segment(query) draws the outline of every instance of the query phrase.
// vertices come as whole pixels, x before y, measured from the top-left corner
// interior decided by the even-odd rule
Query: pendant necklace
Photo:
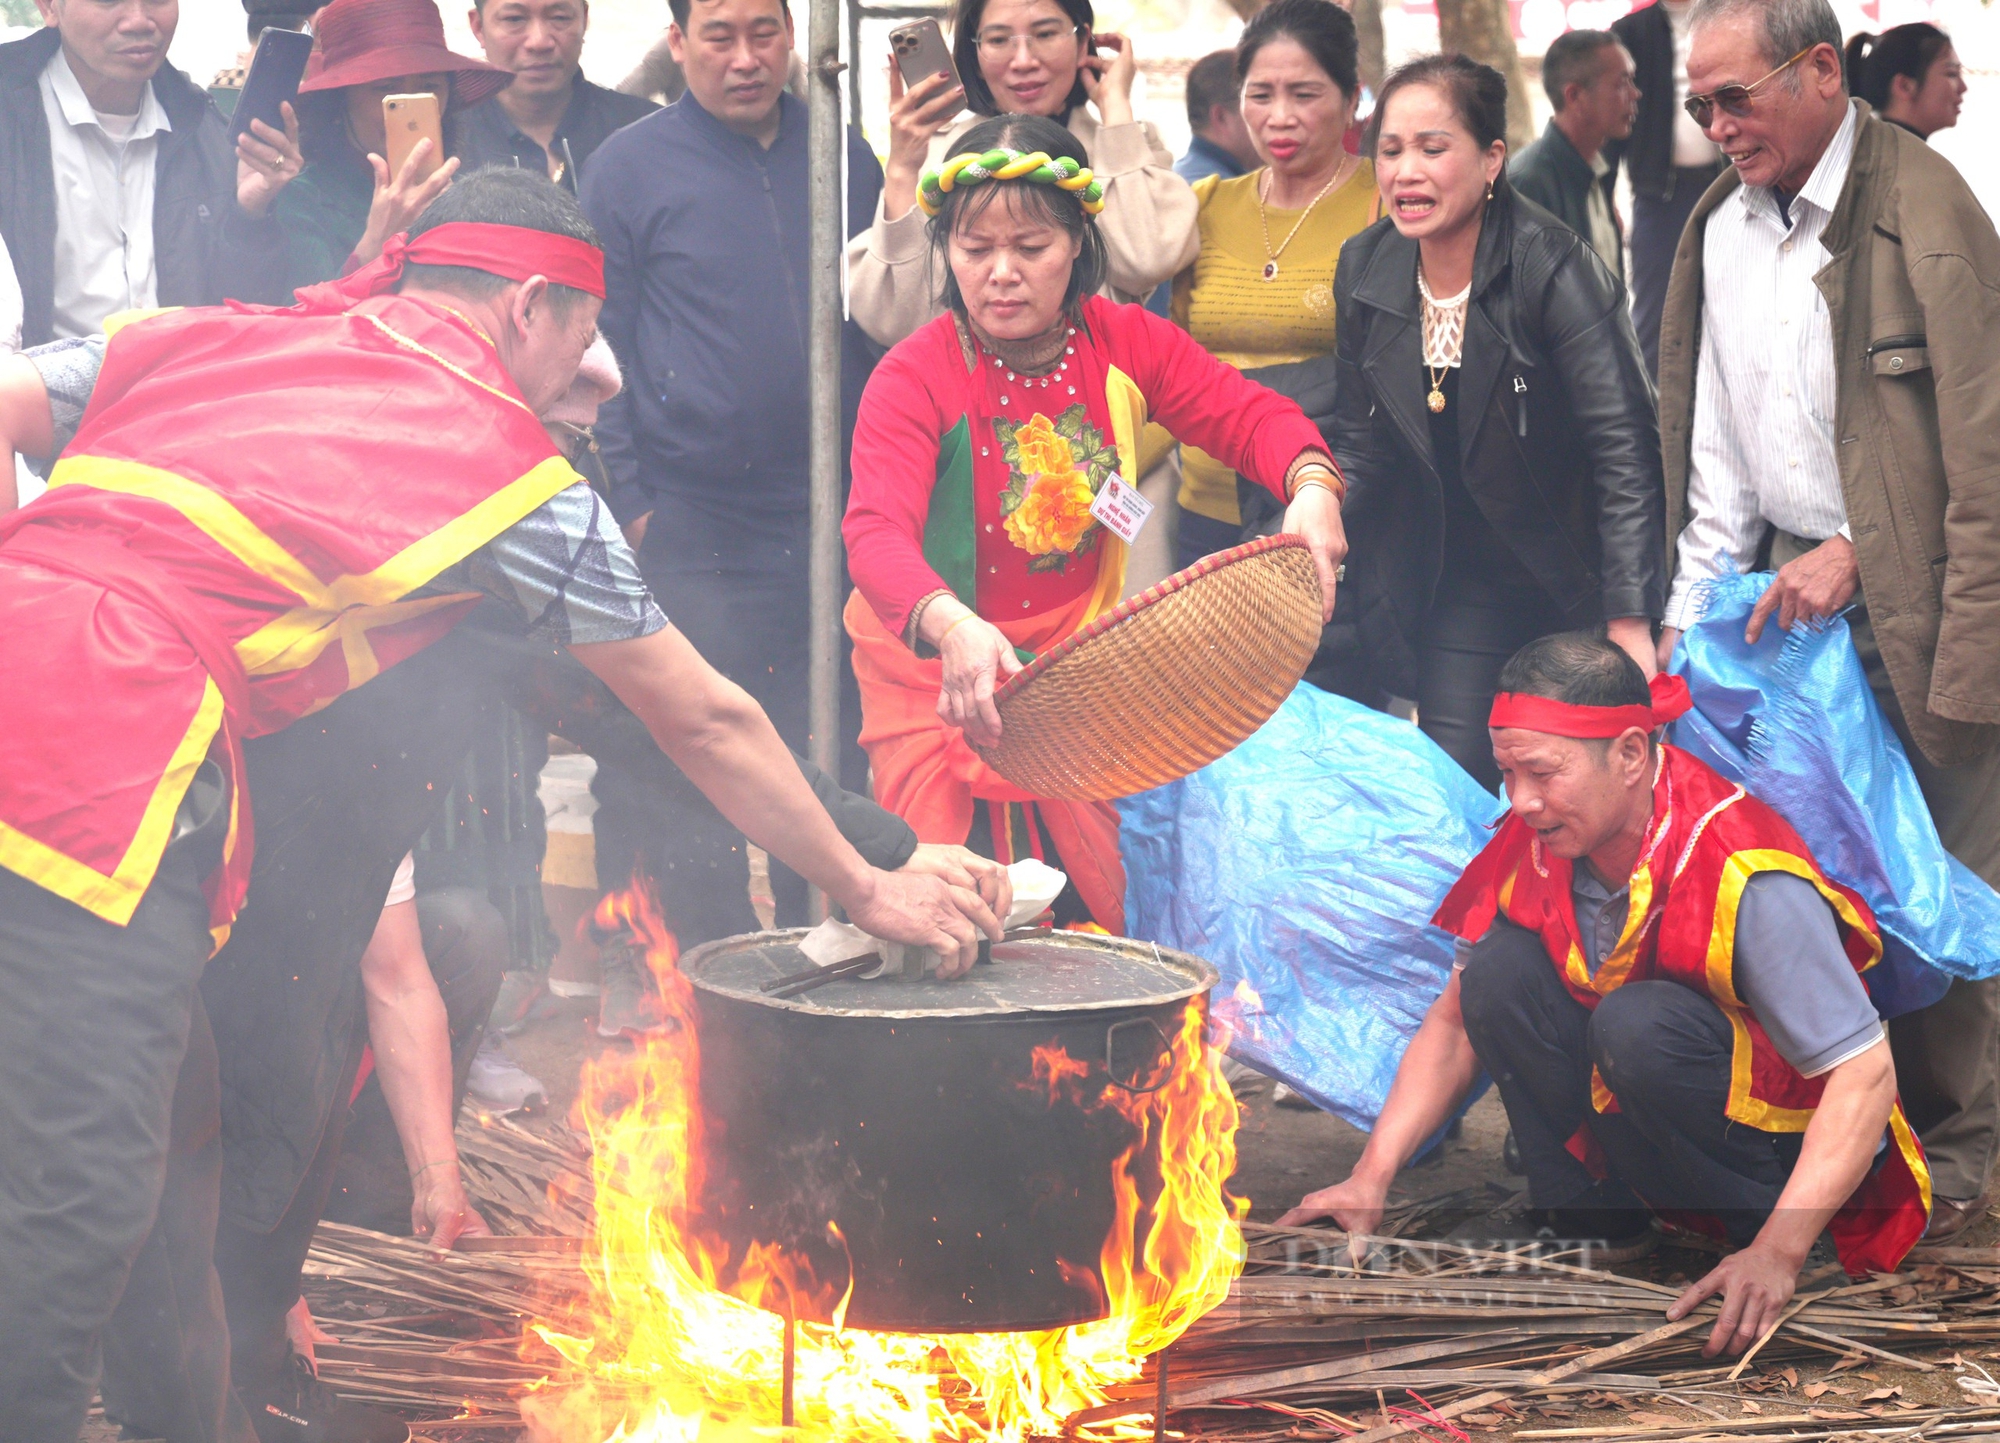
[[[1460,364],[1470,283],[1456,295],[1440,300],[1432,294],[1419,263],[1417,281],[1423,304],[1422,325],[1423,360],[1429,381],[1429,390],[1426,401],[1429,410],[1435,414],[1443,412],[1448,404],[1441,385],[1451,368]]]
[[[1303,226],[1318,203],[1352,173],[1352,168],[1359,164],[1354,158],[1344,155],[1334,174],[1306,206],[1291,230],[1274,250],[1271,244],[1267,220],[1265,192],[1271,175],[1267,168],[1257,187],[1258,210],[1263,243],[1268,259],[1260,273],[1262,281],[1274,282],[1279,273],[1278,258]]]

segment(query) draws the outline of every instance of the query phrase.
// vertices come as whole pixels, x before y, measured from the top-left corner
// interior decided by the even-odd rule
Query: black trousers
[[[301,1295],[302,1268],[320,1218],[404,1236],[410,1232],[413,1197],[400,1139],[377,1077],[371,1075],[351,1107],[336,1110],[291,1205],[275,1229],[261,1233],[224,1220],[217,1234],[216,1263],[225,1300],[235,1383],[250,1398],[270,1388],[290,1363],[285,1317]],[[499,989],[509,953],[509,933],[503,918],[482,890],[449,887],[417,898],[426,956],[445,1004],[452,1045],[454,1108],[462,1104],[468,1072]]]
[[[1420,729],[1489,791],[1498,791],[1500,776],[1492,755],[1488,721],[1501,670],[1518,649],[1537,638],[1566,628],[1552,601],[1538,589],[1497,585],[1476,577],[1459,577],[1443,582],[1425,623],[1417,654],[1418,680],[1417,710]]]
[[[1461,977],[1461,1005],[1468,1037],[1502,1096],[1536,1207],[1561,1208],[1582,1200],[1596,1182],[1565,1145],[1586,1121],[1615,1179],[1651,1207],[1716,1216],[1739,1246],[1752,1240],[1772,1211],[1798,1157],[1803,1134],[1767,1133],[1732,1121],[1724,1114],[1731,1079],[1732,1029],[1719,1008],[1706,996],[1670,981],[1627,982],[1590,1011],[1568,993],[1536,934],[1502,919],[1476,948]],[[1598,1115],[1589,1100],[1593,1064],[1619,1101],[1619,1112]]]
[[[1634,193],[1631,244],[1631,291],[1634,326],[1649,371],[1657,377],[1659,340],[1665,298],[1676,248],[1694,205],[1723,168],[1719,165],[1675,169],[1673,193],[1665,199]]]
[[[0,871],[0,1270],[0,1438],[9,1443],[75,1443],[103,1361],[108,1412],[120,1416],[119,1377],[157,1369],[172,1382],[161,1402],[171,1443],[251,1440],[249,1421],[232,1398],[221,1299],[211,1261],[220,1185],[219,1091],[215,1047],[196,987],[212,944],[201,884],[217,862],[227,822],[226,792],[213,765],[204,764],[181,804],[174,837],[128,925],[114,926],[11,872]]]
[[[809,604],[807,558],[803,527],[719,537],[711,521],[680,514],[664,499],[653,515],[638,559],[647,585],[672,622],[711,665],[752,694],[792,750],[809,755]],[[684,946],[757,929],[747,899],[748,861],[744,836],[707,806],[678,806],[665,787],[601,761],[592,789],[600,805],[593,822],[599,885],[615,890],[637,871],[653,878],[669,923]],[[842,645],[842,784],[850,790],[866,791],[867,761],[858,744],[860,713],[858,689]],[[773,858],[770,870],[779,926],[807,925],[807,883]]]

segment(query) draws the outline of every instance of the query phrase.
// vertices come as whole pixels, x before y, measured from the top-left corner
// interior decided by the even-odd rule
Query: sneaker
[[[1566,1260],[1585,1267],[1601,1267],[1636,1260],[1652,1252],[1658,1239],[1649,1213],[1623,1196],[1603,1195],[1606,1186],[1601,1184],[1572,1206],[1561,1208],[1509,1207],[1459,1225],[1447,1234],[1447,1240],[1488,1251],[1554,1259],[1559,1254],[1575,1254]]]
[[[487,1111],[501,1115],[539,1110],[547,1105],[547,1088],[508,1056],[500,1039],[490,1033],[484,1037],[468,1071],[467,1097]]]
[[[665,1014],[637,945],[628,934],[620,932],[600,941],[600,1000],[597,1034],[605,1039],[661,1033],[667,1030]]]
[[[275,1387],[254,1395],[238,1388],[238,1398],[250,1416],[260,1443],[408,1443],[410,1431],[402,1421],[383,1409],[342,1400],[314,1375],[304,1359],[294,1355]]]
[[[546,986],[546,973],[522,969],[506,971],[487,1024],[487,1035],[513,1036],[528,1024],[535,1005],[543,996]]]

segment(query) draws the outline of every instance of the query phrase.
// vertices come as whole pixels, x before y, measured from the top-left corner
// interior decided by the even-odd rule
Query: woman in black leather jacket
[[[1665,603],[1664,487],[1655,402],[1620,285],[1582,239],[1509,189],[1505,172],[1505,82],[1495,70],[1454,54],[1413,60],[1389,77],[1376,112],[1374,155],[1385,218],[1345,243],[1336,274],[1336,406],[1328,438],[1351,486],[1344,512],[1352,547],[1343,598],[1375,685],[1417,700],[1421,727],[1484,785],[1498,784],[1485,724],[1501,666],[1525,642],[1549,632],[1600,625],[1651,674],[1654,669],[1653,626]]]

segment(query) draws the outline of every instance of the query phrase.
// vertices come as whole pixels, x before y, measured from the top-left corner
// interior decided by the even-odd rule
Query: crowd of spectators
[[[1486,721],[1506,661],[1537,637],[1598,627],[1650,676],[1665,665],[1705,575],[1776,567],[1768,614],[1786,626],[1845,611],[1877,698],[1906,746],[1946,848],[2000,886],[2000,691],[1994,306],[2000,243],[1958,176],[1924,141],[1955,122],[1966,83],[1948,35],[1926,24],[1844,41],[1825,0],[1652,0],[1606,30],[1566,33],[1540,72],[1554,115],[1533,145],[1510,157],[1501,75],[1455,53],[1413,59],[1365,97],[1354,20],[1332,0],[1274,0],[1186,76],[1190,148],[1177,159],[1132,106],[1141,37],[1098,30],[1090,0],[957,0],[949,25],[954,69],[909,81],[891,64],[886,155],[846,135],[848,320],[840,366],[855,504],[849,525],[863,645],[943,658],[945,716],[975,734],[1018,629],[930,568],[934,497],[901,509],[885,477],[944,487],[948,423],[989,403],[883,354],[907,341],[1046,380],[1094,366],[1166,397],[1117,437],[1125,476],[1157,503],[1154,561],[1121,561],[1125,594],[1297,516],[1305,487],[1330,495],[1349,564],[1311,679],[1376,706],[1407,698],[1423,730],[1485,787],[1499,784]],[[649,592],[702,656],[755,697],[795,753],[808,750],[808,135],[787,0],[670,0],[672,24],[632,95],[582,75],[588,0],[473,0],[480,59],[450,51],[435,0],[245,0],[249,33],[311,25],[316,54],[284,123],[230,136],[240,70],[205,89],[169,63],[175,0],[41,0],[46,29],[0,48],[0,348],[92,337],[125,312],[238,300],[276,304],[373,261],[453,184],[494,166],[542,175],[577,199],[605,250],[601,414],[580,416],[565,446],[617,524]],[[512,1108],[539,1090],[497,1045],[555,989],[599,993],[598,1030],[610,1038],[660,1025],[634,935],[549,903],[550,729],[496,701],[403,878],[450,1017],[452,1088]],[[925,176],[967,149],[1055,153],[1091,171],[1101,201],[1049,304],[1092,332],[1037,360],[1003,331],[967,331],[969,261],[939,238]],[[607,755],[590,783],[594,858],[563,883],[606,893],[649,880],[685,946],[755,928],[745,837],[639,761]],[[1981,1211],[2000,1133],[2000,1002],[1993,983],[1965,983],[1892,1030],[1897,1071],[1949,1217]],[[351,1216],[380,1220],[367,1169],[412,1143],[394,1067],[353,1097]],[[843,674],[842,787],[864,795],[891,771],[849,663]],[[428,91],[442,107],[442,151],[389,169],[383,98]],[[1116,851],[1092,873],[1088,824],[1034,832],[1102,885],[1070,901],[1072,920],[1116,918]],[[1034,812],[995,797],[948,837],[1003,861]],[[1252,437],[1262,389],[1297,400],[1323,441],[1303,446]],[[1069,604],[1098,583],[1042,552],[1009,587]],[[768,898],[779,926],[807,920],[807,883],[774,861]],[[1179,330],[1167,344],[1125,309],[1146,299]],[[945,418],[910,454],[901,427],[925,407]],[[370,980],[370,1004],[401,994],[387,953]],[[597,963],[547,980],[551,962],[582,944]],[[23,470],[0,509],[32,503],[41,481]]]

